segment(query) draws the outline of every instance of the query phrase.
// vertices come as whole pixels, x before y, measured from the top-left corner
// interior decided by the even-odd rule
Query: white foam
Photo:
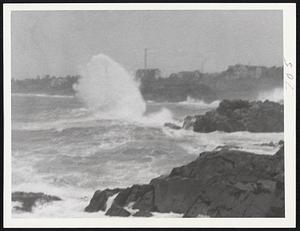
[[[26,97],[39,97],[54,98],[74,98],[74,96],[72,95],[55,95],[45,94],[41,94],[25,93],[14,93],[10,94],[13,96]]]
[[[118,63],[113,60],[109,57],[103,54],[98,54],[100,55],[93,56],[91,60],[83,71],[82,76],[83,76],[79,81],[76,87],[77,95],[99,119],[107,119],[107,118],[141,123],[152,126],[159,124],[160,125],[172,118],[172,114],[169,110],[164,109],[159,112],[145,116],[146,107],[146,103],[143,98],[139,89],[139,83]]]
[[[200,133],[182,129],[180,130],[175,130],[164,128],[163,132],[172,139],[177,140],[181,147],[185,149],[188,153],[193,154],[199,153],[205,151],[210,151],[214,149],[219,146],[237,146],[239,150],[251,152],[258,154],[265,154],[272,155],[276,153],[279,148],[276,146],[262,146],[261,144],[270,142],[277,143],[284,138],[283,136],[283,132],[279,133],[253,133],[245,131],[241,132],[235,132],[229,133],[217,131],[209,133]]]
[[[140,210],[138,209],[133,209],[133,204],[134,206],[135,202],[131,202],[126,206],[123,208],[125,209],[132,215]]]
[[[218,106],[220,102],[219,100],[214,101],[210,103],[207,103],[202,100],[195,99],[189,96],[188,96],[186,101],[180,102],[179,103],[179,104],[186,105],[194,105],[203,107],[207,107],[211,108],[218,107]]]
[[[113,195],[108,198],[106,204],[106,208],[105,213],[110,209],[115,198],[117,197],[119,193],[117,193]]]

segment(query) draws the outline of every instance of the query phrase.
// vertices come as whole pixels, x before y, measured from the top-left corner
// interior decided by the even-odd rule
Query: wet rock
[[[131,213],[129,212],[121,206],[120,206],[115,203],[113,203],[111,207],[108,210],[105,215],[112,216],[114,216],[127,217],[131,215]]]
[[[142,212],[149,211],[155,211],[154,200],[154,191],[153,193],[154,187],[151,185],[133,185],[132,187],[120,190],[120,191],[116,198],[115,198],[111,207],[107,212],[106,215],[113,216],[127,216],[128,212],[124,207],[128,206],[129,204],[133,204],[131,209],[139,209],[141,213]]]
[[[132,187],[122,190],[115,199],[113,203],[123,207],[128,205],[130,203],[134,202],[133,206],[131,207],[134,209],[147,210],[152,211],[154,208],[154,196],[153,192],[154,188],[152,185],[133,185]]]
[[[120,190],[111,207],[107,212],[107,215],[114,216],[129,216],[130,214],[125,208],[130,205],[132,209],[140,210],[133,215],[138,216],[147,216],[154,212],[158,212],[167,213],[171,212],[184,214],[184,217],[201,217],[205,216],[212,217],[284,217],[284,146],[281,146],[277,153],[273,155],[258,155],[248,152],[236,150],[224,149],[201,153],[197,159],[183,166],[174,168],[169,175],[162,176],[151,180],[150,184],[144,185],[133,185],[132,187]]]
[[[15,209],[27,212],[31,212],[33,208],[33,207],[37,205],[37,203],[43,204],[48,203],[54,201],[58,201],[62,200],[59,197],[45,194],[41,192],[36,193],[34,192],[22,192],[18,191],[12,193],[12,201],[16,201],[21,203],[21,206],[16,206],[14,207]]]
[[[187,130],[192,129],[194,126],[197,118],[194,116],[189,116],[185,117],[183,124],[183,125],[182,127]]]
[[[175,124],[171,123],[165,123],[164,126],[169,128],[177,130],[181,129],[181,127]]]
[[[273,193],[274,191],[275,193],[277,182],[275,181],[264,179],[261,180],[258,180],[257,183],[258,186],[261,190],[265,190]]]
[[[86,212],[92,212],[105,211],[106,209],[106,204],[109,197],[112,196],[120,191],[120,189],[116,188],[118,189],[107,189],[103,191],[97,190],[94,194],[89,204],[85,209]]]
[[[183,128],[188,129],[192,128],[196,132],[210,132],[217,131],[232,132],[239,131],[262,132],[283,132],[284,125],[283,116],[283,105],[273,102],[267,100],[263,102],[259,101],[255,102],[251,102],[244,100],[223,100],[219,105],[217,109],[207,112],[203,115],[192,116],[188,116],[184,119]]]

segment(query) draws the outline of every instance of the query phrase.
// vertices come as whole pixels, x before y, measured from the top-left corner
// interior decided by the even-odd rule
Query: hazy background
[[[265,11],[258,11],[33,11],[16,11],[12,13],[12,77],[17,79],[26,78],[34,78],[38,75],[43,75],[47,74],[61,76],[72,74],[80,74],[80,71],[93,55],[104,53],[123,65],[128,70],[132,72],[139,68],[143,68],[144,48],[148,47],[148,67],[160,68],[163,75],[168,75],[172,72],[187,70],[198,70],[206,72],[217,72],[226,69],[228,65],[238,64],[263,65],[267,66],[282,65],[283,55],[283,24],[281,11]]]

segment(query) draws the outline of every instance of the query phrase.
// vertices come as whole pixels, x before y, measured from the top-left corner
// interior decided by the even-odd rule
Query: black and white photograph
[[[10,170],[6,173],[9,196],[5,199],[10,219],[20,221],[46,219],[108,219],[120,218],[134,222],[140,219],[178,219],[197,218],[194,223],[215,218],[285,218],[293,214],[293,207],[287,205],[294,194],[287,189],[287,169],[293,174],[294,166],[287,167],[287,163],[295,163],[294,148],[287,149],[287,144],[293,144],[295,123],[292,118],[286,125],[286,93],[295,94],[295,64],[290,56],[284,54],[284,11],[279,9],[193,9],[193,3],[186,9],[125,9],[101,8],[101,4],[87,9],[62,7],[62,9],[41,9],[41,5],[37,8],[22,10],[11,10],[9,20],[9,76],[4,76],[9,93],[6,99],[9,104],[9,152],[5,153]],[[294,107],[295,98],[291,98],[287,106]]]

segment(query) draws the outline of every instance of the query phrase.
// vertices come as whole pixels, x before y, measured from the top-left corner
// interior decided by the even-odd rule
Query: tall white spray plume
[[[139,85],[132,75],[131,75],[119,64],[106,55],[100,54],[93,57],[83,70],[82,77],[79,81],[76,87],[77,95],[79,97],[84,101],[88,108],[102,118],[119,119],[138,122],[149,123],[159,123],[163,120],[167,121],[172,119],[171,112],[166,109],[156,113],[146,116],[144,114],[146,110],[146,104],[139,89]]]

